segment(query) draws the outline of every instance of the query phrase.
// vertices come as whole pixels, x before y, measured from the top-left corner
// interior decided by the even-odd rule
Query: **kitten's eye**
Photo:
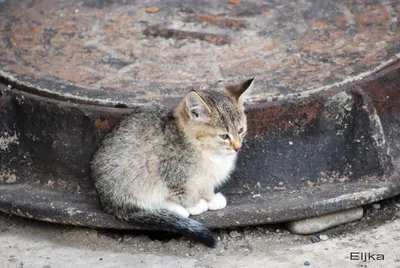
[[[198,115],[197,111],[193,110],[189,112],[196,118],[200,117],[199,116],[199,113]]]
[[[243,132],[244,128],[243,127],[238,130],[238,134],[241,134]]]
[[[227,134],[223,134],[218,136],[220,137],[220,138],[224,140],[225,140],[229,139],[229,135]]]

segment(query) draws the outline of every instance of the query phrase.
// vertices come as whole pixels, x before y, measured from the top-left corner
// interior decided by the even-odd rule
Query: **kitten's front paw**
[[[208,209],[211,210],[219,210],[225,208],[227,204],[227,200],[220,192],[216,194],[215,195],[208,203]]]
[[[187,211],[192,215],[198,215],[208,210],[208,206],[207,201],[203,200],[205,199],[200,199],[199,203],[193,207],[186,208]]]

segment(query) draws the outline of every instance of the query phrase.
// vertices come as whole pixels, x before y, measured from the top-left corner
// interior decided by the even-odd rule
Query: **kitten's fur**
[[[143,107],[126,118],[105,138],[100,148],[96,153],[91,164],[93,178],[102,204],[105,210],[124,220],[151,228],[181,233],[190,236],[211,247],[215,246],[215,240],[209,230],[199,222],[188,218],[189,214],[196,215],[208,210],[223,209],[226,205],[226,198],[220,193],[214,194],[214,189],[225,181],[234,168],[237,153],[247,130],[246,119],[243,103],[243,93],[254,83],[252,79],[238,85],[228,87],[223,91],[213,91],[209,90],[198,92],[190,91],[175,109],[171,110],[159,105]]]

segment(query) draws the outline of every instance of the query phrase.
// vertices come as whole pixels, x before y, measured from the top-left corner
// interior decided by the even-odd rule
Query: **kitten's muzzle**
[[[231,144],[231,148],[237,152],[241,149],[241,143],[239,142],[232,141]]]

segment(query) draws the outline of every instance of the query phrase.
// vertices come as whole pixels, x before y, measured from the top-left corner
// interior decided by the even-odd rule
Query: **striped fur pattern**
[[[252,79],[238,85],[226,87],[225,90],[217,91],[206,90],[199,92],[191,90],[173,110],[160,105],[141,107],[122,121],[103,141],[101,146],[94,156],[91,165],[93,179],[102,204],[105,210],[121,219],[152,229],[157,229],[180,233],[191,237],[211,247],[215,246],[215,240],[211,232],[202,224],[187,217],[197,215],[209,210],[223,209],[226,205],[226,198],[220,193],[215,193],[215,188],[225,182],[234,168],[237,155],[247,131],[246,119],[243,103],[243,93],[254,83]]]

